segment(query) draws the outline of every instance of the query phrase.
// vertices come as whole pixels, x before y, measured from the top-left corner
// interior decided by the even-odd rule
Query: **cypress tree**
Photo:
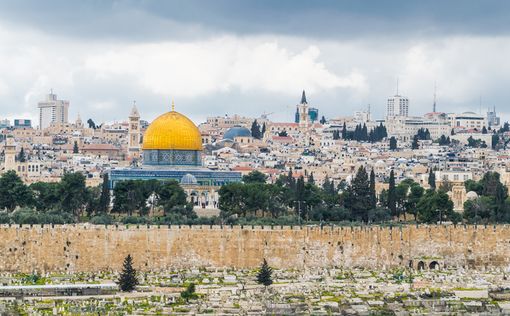
[[[104,212],[104,213],[108,211],[110,203],[110,199],[109,180],[108,173],[104,173],[102,186],[98,209],[99,212]]]
[[[372,209],[375,209],[376,207],[377,200],[376,199],[375,180],[375,174],[373,170],[373,168],[370,173],[370,191],[371,199]]]
[[[261,138],[260,133],[261,135],[260,128],[260,127],[256,120],[254,120],[251,127],[251,133],[253,138],[259,139]]]
[[[345,139],[343,140],[347,139],[347,132],[346,123],[344,122],[342,130],[342,139]]]
[[[411,147],[413,150],[418,149],[419,149],[418,137],[416,135],[415,137],[414,135],[413,140]]]
[[[397,141],[395,137],[393,136],[390,138],[389,145],[390,150],[396,150],[397,148]]]
[[[261,138],[264,137],[266,130],[267,126],[266,128],[266,123],[263,123],[261,133]]]
[[[129,292],[133,291],[138,284],[138,281],[136,277],[136,271],[133,267],[133,263],[132,258],[130,254],[128,254],[128,256],[124,259],[123,268],[123,269],[120,275],[118,282],[117,282],[122,292]]]
[[[432,190],[435,190],[436,188],[436,179],[434,171],[433,171],[431,167],[429,174],[428,181],[428,183],[429,185]]]
[[[18,161],[21,162],[25,162],[26,160],[26,156],[24,150],[24,149],[22,146],[21,149],[18,155]]]
[[[75,141],[73,147],[73,153],[75,154],[79,153],[79,150],[78,146],[77,141]]]
[[[266,260],[267,259],[263,259],[263,262],[258,273],[257,274],[256,279],[257,283],[264,285],[266,288],[273,283],[272,278],[272,269],[268,264]]]
[[[290,168],[288,173],[287,176],[287,183],[290,189],[293,190],[295,189],[295,181],[293,175],[292,169]]]
[[[368,221],[368,212],[372,207],[370,183],[369,182],[369,177],[364,167],[361,165],[347,190],[346,199],[344,203],[345,207],[351,211],[353,216],[359,220]]]
[[[368,140],[368,136],[367,127],[365,123],[364,123],[362,128],[361,131],[361,139],[362,141],[366,141]]]
[[[393,215],[397,215],[396,212],[396,190],[395,181],[394,170],[391,170],[390,175],[389,181],[388,198],[388,208],[389,208]]]

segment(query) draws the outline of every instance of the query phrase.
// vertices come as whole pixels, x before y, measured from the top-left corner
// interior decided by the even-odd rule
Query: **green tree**
[[[368,212],[372,207],[372,194],[369,181],[367,172],[362,165],[358,170],[355,177],[352,181],[351,184],[343,194],[343,198],[345,207],[351,211],[353,216],[357,219],[364,221],[368,221]]]
[[[259,270],[257,274],[256,279],[257,283],[264,285],[266,288],[272,284],[273,283],[272,278],[272,274],[273,270],[272,269],[268,264],[265,258],[263,261]]]
[[[243,176],[241,180],[245,183],[266,183],[267,177],[265,174],[257,170],[253,170],[255,171],[252,171],[248,174]]]
[[[73,150],[73,154],[77,154],[79,153],[79,149],[77,141],[74,141]]]
[[[100,213],[107,213],[109,209],[110,205],[110,196],[109,181],[109,177],[108,173],[105,172],[103,175],[103,182],[101,188],[101,193],[98,205],[98,207],[97,211]]]
[[[415,137],[413,137],[413,140],[411,145],[411,149],[416,150],[414,149],[419,149],[419,144],[418,139],[415,135]]]
[[[55,210],[60,209],[60,203],[61,199],[60,192],[60,183],[37,182],[30,185],[30,189],[32,190],[34,197],[32,206],[39,212],[46,212],[50,210]]]
[[[455,223],[461,220],[461,215],[453,211],[453,202],[449,198],[446,192],[439,190],[438,191],[428,190],[425,194],[420,200],[417,205],[418,219],[423,222],[430,223],[441,222],[446,220],[450,220]]]
[[[373,168],[370,173],[370,181],[369,186],[370,190],[371,208],[374,209],[376,208],[377,201],[376,194],[376,190],[375,185],[376,187],[375,174]]]
[[[463,217],[471,224],[486,224],[498,221],[497,215],[495,211],[497,207],[494,198],[486,196],[481,196],[474,200],[467,200],[464,204],[464,208]]]
[[[21,147],[21,149],[19,153],[18,154],[17,161],[21,162],[25,162],[26,160],[26,155],[23,147]]]
[[[389,144],[389,149],[392,150],[397,150],[397,140],[393,135],[390,139]]]
[[[101,187],[97,186],[95,187],[87,187],[86,190],[87,191],[85,203],[85,210],[88,216],[90,216],[94,213],[98,212],[101,195]]]
[[[430,168],[429,173],[428,179],[428,183],[429,185],[431,190],[435,190],[436,188],[436,180],[435,173],[432,168]]]
[[[500,138],[498,134],[493,134],[491,140],[491,148],[494,150],[496,150],[500,140]]]
[[[261,136],[260,126],[257,122],[257,120],[254,120],[251,127],[251,134],[253,138],[259,139],[263,138]]]
[[[410,192],[409,192],[406,204],[406,212],[414,215],[415,220],[417,220],[417,205],[422,197],[424,193],[425,189],[418,184],[419,183],[413,182],[410,187]]]
[[[65,173],[62,178],[60,184],[61,209],[66,212],[76,215],[80,215],[82,210],[84,209],[88,200],[88,192],[86,187],[85,178],[83,174],[79,172],[73,173]]]
[[[121,213],[127,213],[130,217],[136,209],[137,211],[142,207],[144,207],[145,201],[143,198],[143,193],[141,187],[141,181],[129,180],[117,182],[114,188],[113,193],[113,207],[111,211]]]
[[[158,205],[162,206],[166,213],[172,212],[177,208],[185,207],[187,203],[186,198],[186,194],[182,188],[177,181],[172,180],[162,183],[157,190],[158,201]],[[147,198],[148,198],[150,194],[146,194]]]
[[[117,282],[121,291],[126,292],[130,292],[134,290],[138,284],[138,280],[136,275],[137,273],[133,266],[133,262],[132,258],[130,254],[124,259],[123,265],[123,269],[121,273]]]
[[[219,207],[222,213],[222,217],[227,217],[236,214],[240,216],[246,216],[246,204],[245,187],[243,183],[229,183],[222,186],[218,192],[219,196]]]
[[[30,188],[25,185],[21,179],[16,173],[15,171],[11,170],[3,174],[0,178],[0,209],[6,209],[9,211],[13,211],[17,206],[21,207],[26,206],[31,204],[33,196]]]
[[[195,293],[195,285],[193,282],[189,284],[188,285],[184,291],[180,293],[181,298],[183,299],[187,302],[189,302],[190,299],[195,299],[199,296]]]
[[[395,181],[394,170],[391,170],[390,174],[388,191],[387,206],[393,216],[398,216],[397,211],[397,197]]]

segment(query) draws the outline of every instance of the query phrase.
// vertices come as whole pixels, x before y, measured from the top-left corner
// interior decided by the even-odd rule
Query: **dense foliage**
[[[103,184],[98,187],[86,187],[85,176],[80,172],[64,174],[60,182],[53,183],[37,182],[27,186],[14,171],[8,171],[0,177],[0,210],[7,211],[0,214],[0,223],[41,224],[51,223],[60,224],[77,222],[89,217],[91,222],[98,224],[111,224],[116,221],[108,212],[110,208],[110,193],[107,174],[104,175]],[[114,189],[112,213],[131,216],[135,214],[142,216],[147,215],[151,209],[158,208],[163,210],[164,216],[157,219],[157,223],[168,223],[173,222],[184,223],[197,218],[187,200],[185,193],[176,181],[161,182],[157,181],[119,181]]]
[[[341,138],[345,140],[351,140],[362,141],[377,142],[381,141],[388,136],[387,133],[386,127],[382,125],[382,123],[369,131],[366,124],[360,124],[356,125],[354,131],[349,131],[346,126],[345,121],[341,133],[337,131],[337,132],[333,134],[333,139],[339,139],[341,134]]]
[[[508,196],[508,192],[507,187],[502,184],[500,180],[500,175],[496,172],[487,172],[480,181],[469,180],[465,182],[466,191],[470,192],[471,191],[476,192],[478,196],[477,198],[466,201],[464,205],[464,218],[470,223],[487,223],[510,222],[510,200]]]

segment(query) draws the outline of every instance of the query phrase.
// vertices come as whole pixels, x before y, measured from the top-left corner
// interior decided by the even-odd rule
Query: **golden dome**
[[[202,141],[200,132],[193,122],[185,116],[173,110],[172,111],[162,114],[151,123],[144,134],[143,141],[143,150],[150,150],[155,149],[162,150],[202,150]]]

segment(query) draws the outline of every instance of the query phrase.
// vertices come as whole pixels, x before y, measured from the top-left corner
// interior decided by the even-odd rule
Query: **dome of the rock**
[[[158,150],[202,150],[202,144],[201,135],[198,129],[192,121],[185,116],[175,111],[171,111],[163,114],[157,118],[150,124],[145,133],[143,139],[143,150],[149,150],[153,149]]]
[[[192,121],[182,114],[177,112],[173,110],[163,114],[154,120],[147,129],[143,137],[143,149],[144,165],[179,166],[201,166],[201,161],[202,141],[200,132]]]

